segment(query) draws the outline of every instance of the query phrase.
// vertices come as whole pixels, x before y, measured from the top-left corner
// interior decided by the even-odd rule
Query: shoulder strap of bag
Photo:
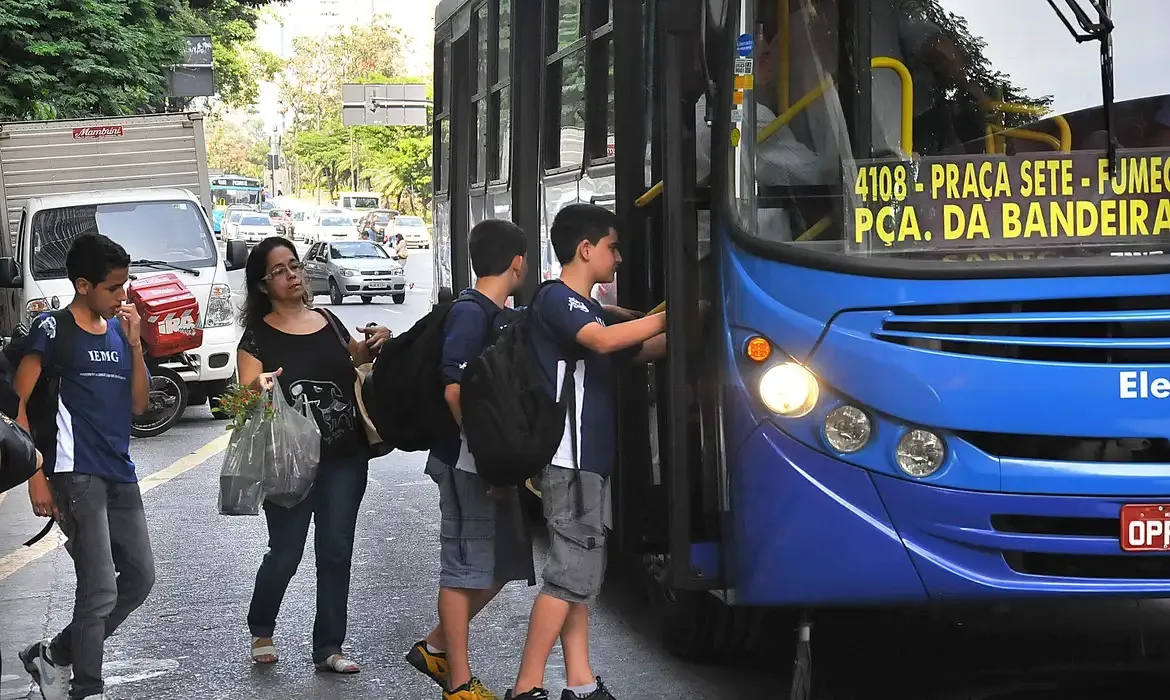
[[[55,336],[53,340],[53,351],[51,361],[46,365],[42,365],[42,373],[47,367],[50,371],[50,376],[60,377],[68,367],[72,366],[72,356],[77,328],[76,320],[67,308],[55,311],[51,314],[55,321]],[[112,319],[108,322],[118,323],[117,320]]]
[[[339,322],[333,314],[323,309],[314,309],[327,320],[327,322],[334,332],[339,341],[346,350],[349,351],[349,344],[345,339],[345,337],[339,325]]]

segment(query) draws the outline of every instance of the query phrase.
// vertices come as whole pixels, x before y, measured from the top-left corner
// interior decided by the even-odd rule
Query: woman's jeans
[[[317,594],[316,617],[313,630],[313,661],[320,662],[341,651],[346,632],[352,556],[358,512],[367,486],[368,460],[364,456],[323,461],[311,494],[297,506],[286,508],[266,502],[264,506],[269,534],[269,548],[259,568],[248,615],[248,624],[253,637],[271,638],[285,592],[301,561],[311,519],[315,520],[315,556],[317,576]]]

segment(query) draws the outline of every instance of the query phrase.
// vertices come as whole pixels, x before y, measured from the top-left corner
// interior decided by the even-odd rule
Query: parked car
[[[402,265],[392,259],[382,246],[373,241],[353,241],[321,242],[313,245],[305,257],[305,270],[313,295],[329,293],[331,304],[341,305],[348,296],[361,296],[363,303],[371,303],[375,296],[391,296],[395,304],[403,304],[406,298],[406,281]]]
[[[394,218],[393,234],[402,234],[409,247],[420,248],[431,248],[431,239],[424,220],[417,216],[400,216]]]
[[[261,242],[266,238],[277,235],[277,230],[269,216],[264,213],[245,213],[235,225],[232,238],[244,241],[250,245]]]

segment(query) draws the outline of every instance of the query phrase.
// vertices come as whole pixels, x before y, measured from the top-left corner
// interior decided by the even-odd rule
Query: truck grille
[[[1170,348],[1170,295],[1120,298],[1080,298],[899,307],[883,320],[881,329],[873,334],[876,339],[901,345],[958,354],[1077,364],[1166,364]]]

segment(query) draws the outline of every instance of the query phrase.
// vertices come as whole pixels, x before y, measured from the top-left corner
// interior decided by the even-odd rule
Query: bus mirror
[[[0,288],[20,288],[21,284],[21,279],[20,270],[15,260],[10,257],[0,258]]]
[[[227,242],[226,251],[225,269],[229,271],[246,268],[248,253],[247,244],[243,241],[233,240]]]

